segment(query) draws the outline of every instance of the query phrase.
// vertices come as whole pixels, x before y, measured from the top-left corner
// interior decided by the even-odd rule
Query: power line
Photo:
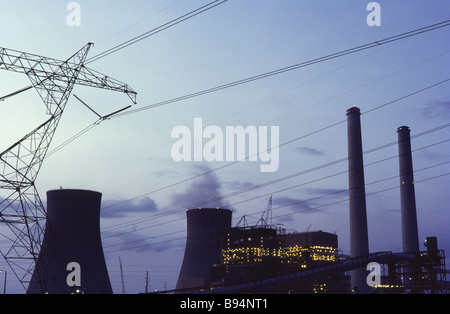
[[[328,204],[322,205],[313,208],[305,209],[307,210],[298,211],[282,215],[275,216],[275,218],[277,218],[294,214],[302,212],[305,212],[310,210],[332,205],[351,200],[349,199],[344,199],[346,200],[341,200],[333,202]],[[440,178],[445,176],[450,175],[450,173],[444,173],[439,175],[421,180],[420,180],[413,182],[416,184],[425,182],[431,180]],[[369,196],[400,188],[399,187],[398,185],[392,187],[383,189],[375,192],[366,193],[366,196]],[[280,206],[273,209],[278,209],[298,204],[298,202],[297,202],[286,205]]]
[[[110,236],[104,237],[104,239],[119,236],[125,234],[142,230],[157,226],[158,226],[177,221],[184,220],[185,217],[169,221],[156,224],[139,229],[131,231],[123,232],[118,234],[114,234]],[[348,191],[348,189],[343,189],[338,191],[326,194],[321,196],[306,200],[289,204],[281,207],[297,205],[303,203],[344,192]],[[298,187],[299,186],[293,186],[275,192],[271,192],[264,195],[260,195],[257,197],[234,203],[231,206],[263,197],[269,195],[275,194],[286,190]],[[450,161],[446,161],[441,163],[415,170],[415,173],[450,163]],[[338,175],[344,174],[348,172],[345,171],[308,182],[299,185],[301,186],[308,184],[332,177]],[[414,150],[414,152],[444,143],[450,141],[448,138],[447,140],[425,146]],[[394,176],[382,179],[366,184],[366,186],[378,183],[398,177],[398,176]],[[390,157],[365,165],[365,167],[373,165],[393,158],[398,157],[398,155]],[[150,220],[148,218],[141,221],[144,222]],[[177,231],[169,234],[179,233],[181,231]],[[156,238],[161,236],[154,236],[150,238]],[[139,240],[132,242],[137,242],[141,240]]]
[[[394,41],[417,35],[424,32],[447,26],[449,26],[442,23],[447,23],[448,21],[432,25],[433,28],[426,27],[418,30],[391,37],[384,40],[361,46],[323,57],[315,59],[292,66],[263,74],[246,79],[227,84],[200,92],[184,96],[181,98],[188,96],[188,98],[197,97],[193,95],[200,95],[207,91],[207,93],[242,84],[274,75],[279,74],[296,69],[342,56],[388,43]],[[396,100],[368,111],[375,110],[416,94],[446,82],[450,79],[447,79],[403,97]],[[55,150],[50,153],[51,154],[55,152],[94,127],[97,123],[94,123],[75,135],[75,136],[64,143]],[[319,132],[345,122],[343,120],[335,124],[306,135],[300,138],[302,138]],[[202,175],[200,175],[169,186],[169,187],[188,181]],[[178,98],[164,102],[165,104],[181,100],[183,100]],[[299,139],[297,138],[285,143],[279,146],[286,145]],[[129,112],[118,115],[117,116],[134,113],[133,110]],[[203,174],[204,175],[222,168],[222,167]],[[145,108],[138,108],[136,112],[143,110]],[[113,53],[112,49],[108,54]],[[163,105],[161,102],[158,106]],[[99,58],[101,56],[95,56]]]
[[[105,209],[121,205],[154,193],[159,192],[164,190],[190,181],[209,174],[222,169],[229,167],[238,163],[246,160],[255,156],[249,156],[244,159],[235,161],[225,165],[209,170],[205,172],[185,179],[163,187],[154,190],[149,192],[117,203],[103,208]],[[418,94],[427,90],[445,83],[450,81],[450,78],[413,92],[401,97],[383,104],[373,109],[369,110],[371,112],[395,103]],[[341,120],[341,121],[334,123],[320,129],[311,132],[301,136],[287,141],[274,148],[279,148],[297,141],[299,140],[337,126],[346,122],[346,120]],[[438,128],[448,127],[450,124],[446,124],[448,125],[438,127]]]
[[[118,51],[143,40],[160,32],[176,25],[182,22],[192,18],[196,16],[222,4],[229,0],[223,0],[219,2],[219,0],[215,0],[207,4],[166,23],[151,30],[107,50],[87,60],[88,61],[84,64],[88,64],[96,61]]]
[[[237,191],[225,195],[182,207],[160,214],[153,215],[149,217],[123,223],[108,227],[102,232],[111,232],[119,228],[130,225],[134,225],[166,216],[171,215],[187,208],[195,208],[202,205],[218,201],[227,198],[258,189],[284,181],[319,170],[341,163],[349,159],[346,157],[325,164],[292,174],[261,184]],[[450,123],[416,134],[411,138],[415,138],[449,127]],[[380,150],[397,144],[397,142],[391,142],[366,151],[363,154],[368,154]],[[347,173],[347,171],[343,171],[336,174],[330,175],[305,183],[292,187],[293,188],[312,183],[341,174]],[[436,143],[430,144],[414,150],[414,152],[448,142],[450,138]],[[365,165],[370,166],[397,157],[399,155],[396,155]],[[284,190],[268,193],[270,194],[275,194],[291,188],[282,189]],[[241,202],[230,205],[232,206],[245,202],[247,201],[241,201]],[[265,195],[254,198],[254,199],[262,197]],[[182,219],[176,219],[177,221]]]
[[[200,91],[153,104],[128,111],[115,116],[118,117],[133,114],[145,110],[147,110],[196,97],[215,92],[233,87],[269,77],[287,72],[312,65],[348,55],[383,45],[431,31],[444,27],[450,26],[450,19],[442,22],[397,35],[377,41],[338,52],[289,66],[240,80]]]
[[[228,0],[216,0],[207,4],[166,23],[155,28],[131,39],[121,44],[115,46],[91,58],[86,60],[85,65],[89,64],[127,47],[143,40],[162,31],[174,26],[182,22],[192,18],[200,14],[210,10],[228,1]],[[69,144],[73,141],[89,131],[94,127],[98,125],[101,121],[99,120],[88,126],[64,142],[50,152],[49,152],[47,156],[50,156]],[[9,98],[33,88],[33,85],[31,85],[26,87],[7,95],[0,98],[0,102],[8,98]]]
[[[120,228],[127,226],[135,225],[166,216],[171,215],[187,208],[195,208],[200,204],[198,203],[190,206],[184,207],[167,212],[159,216],[153,216],[146,218],[142,218],[136,221],[115,225],[113,229],[105,231],[103,232],[111,232]],[[288,187],[281,190],[276,191],[272,191],[269,193],[235,203],[228,205],[233,206],[260,198],[279,193],[284,191],[302,186],[313,183],[336,176],[341,175],[347,173],[347,171],[343,171],[338,173],[307,182],[294,186]],[[117,236],[150,228],[185,219],[185,217],[169,221],[156,224],[138,229],[137,230],[127,231],[109,236],[104,237],[104,239]],[[414,152],[434,146],[442,144],[450,141],[450,139],[445,140],[419,148],[414,150]],[[365,165],[366,167],[398,157],[397,155],[387,158]],[[444,165],[450,162],[444,162],[436,165],[423,168],[415,171],[416,172],[422,171],[430,168]],[[384,180],[384,179],[373,182],[365,185],[377,183]],[[226,195],[220,198],[221,199],[227,198],[231,195]],[[248,191],[239,191],[235,194],[240,194]],[[211,202],[211,200],[208,200],[203,203]],[[266,186],[275,182],[269,182]],[[396,177],[391,177],[387,179],[395,178]],[[235,196],[233,192],[231,196]],[[259,186],[255,187],[259,189]],[[342,192],[347,190],[342,190]],[[334,192],[330,194],[335,194]]]
[[[59,145],[50,151],[47,155],[48,158],[50,156],[57,152],[83,135],[99,124],[101,121],[99,120],[89,125],[82,130],[77,133]]]
[[[273,210],[279,209],[296,205],[314,200],[321,198],[326,197],[340,193],[347,192],[349,190],[347,189],[330,193],[317,197],[288,204],[283,205],[273,208]],[[324,204],[311,208],[282,215],[274,216],[277,218],[308,211],[344,202],[349,201],[349,198],[341,200],[331,202],[333,203]],[[187,237],[180,237],[182,238],[171,239],[154,243],[137,246],[129,248],[124,248],[114,251],[104,252],[108,253],[125,250],[134,249],[140,247],[148,246],[172,241],[185,239]],[[134,243],[144,241],[150,239],[167,236],[186,231],[187,230],[181,230],[179,231],[172,232],[162,235],[154,236],[144,239],[126,242],[127,243]],[[445,173],[436,176],[427,178],[420,180],[415,181],[415,183],[420,183],[439,178],[449,175],[450,173]],[[366,195],[369,196],[392,190],[399,188],[399,185],[393,187],[387,188],[374,192],[367,193]],[[450,163],[449,161],[435,165],[430,166],[414,171],[415,173],[435,167]],[[399,176],[393,176],[383,179],[379,180],[366,184],[366,186],[396,178]],[[104,247],[107,248],[125,244],[120,242],[120,244],[116,244]],[[256,212],[252,214],[258,214],[262,212]]]
[[[99,42],[99,44],[101,44],[122,33],[128,30],[145,21],[159,14],[176,5],[182,1],[183,0],[178,0],[174,2],[165,7],[153,14],[147,17],[120,31]]]
[[[339,200],[309,208],[288,213],[276,216],[273,218],[278,218],[288,216],[295,214],[302,213],[313,210],[349,201],[351,199],[347,198],[345,199]],[[145,244],[131,247],[122,248],[110,251],[105,251],[105,254],[107,254],[120,251],[129,250],[170,242],[186,239],[186,236],[182,237],[155,242],[149,244]],[[342,191],[330,193],[326,195],[308,200],[304,200],[279,206],[272,209],[275,210],[296,205],[312,200],[339,193],[347,191],[348,190],[342,190]],[[179,230],[181,231],[172,232],[162,235],[157,236],[153,236],[149,238],[127,242],[125,243],[134,243],[144,241],[150,239],[167,236],[186,231],[187,230]],[[450,175],[450,171],[442,174],[420,180],[414,182],[417,184],[436,179],[446,176]],[[366,196],[370,196],[393,190],[398,189],[399,185],[391,187],[382,189],[374,192],[366,193]],[[104,247],[107,248],[115,246],[123,245],[124,243],[117,244]],[[376,183],[382,181],[391,179],[396,177],[390,177],[382,180],[378,180]],[[261,212],[259,212],[252,214],[257,214]],[[374,183],[369,183],[368,185]]]
[[[441,22],[398,35],[387,38],[364,45],[345,50],[322,57],[314,59],[294,65],[255,76],[219,86],[183,96],[160,102],[150,105],[119,113],[110,118],[115,118],[166,105],[176,102],[229,88],[271,76],[311,65],[347,55],[403,39],[437,29],[450,25],[450,20]],[[67,140],[48,154],[53,154],[84,134],[100,123],[96,121]],[[405,96],[402,98],[394,100],[393,103],[429,89],[448,82],[450,78],[441,81]],[[89,63],[114,52],[112,49],[106,51],[90,60]],[[379,107],[371,109],[367,113],[385,106],[390,105],[390,103],[385,103]],[[163,27],[172,22],[169,22],[155,29],[155,30]],[[203,7],[191,12],[191,13],[205,8]],[[226,1],[223,1],[213,6],[221,4]],[[212,4],[210,2],[206,7]],[[180,19],[181,17],[174,20]],[[196,15],[200,13],[199,11]]]
[[[342,158],[326,164],[293,174],[271,181],[242,190],[230,193],[226,195],[201,202],[178,208],[164,213],[151,216],[147,218],[141,218],[137,220],[118,224],[107,228],[106,232],[112,232],[112,231],[125,226],[135,225],[166,216],[171,215],[187,208],[195,208],[199,206],[230,197],[264,187],[302,175],[325,168],[332,165],[340,163],[347,160],[347,158]],[[343,171],[335,174],[330,175],[304,183],[291,187],[285,188],[281,190],[274,192],[273,191],[267,194],[258,196],[251,199],[229,205],[232,206],[273,194],[285,191],[294,188],[315,182],[346,173],[348,171]],[[450,139],[445,140],[418,148],[412,151],[417,151],[439,145],[450,141]],[[397,144],[397,142],[392,142],[364,152],[366,154]],[[365,166],[369,166],[391,159],[398,157],[398,154],[366,165]],[[415,135],[414,138],[431,133],[430,129],[426,131]],[[432,130],[435,131],[448,127],[450,123],[433,129]],[[181,219],[172,220],[171,222],[182,220],[185,218],[179,218]],[[153,225],[151,227],[157,226],[165,223]],[[140,230],[145,229],[149,227],[138,229]]]

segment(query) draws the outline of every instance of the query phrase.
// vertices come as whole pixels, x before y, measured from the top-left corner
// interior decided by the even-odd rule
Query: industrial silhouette
[[[216,234],[220,231],[229,229],[231,226],[232,211],[227,209],[211,208],[199,208],[186,211],[187,223],[187,236],[185,253],[177,284],[177,289],[181,289],[203,287],[210,284],[210,270],[213,265],[219,262],[218,245]]]
[[[9,229],[12,235],[4,238],[11,243],[10,248],[0,252],[24,288],[34,270],[36,273],[36,265],[42,242],[46,217],[46,210],[40,198],[36,184],[38,174],[46,157],[53,138],[74,87],[78,85],[125,93],[136,104],[136,92],[127,85],[110,77],[95,71],[85,66],[87,56],[93,44],[89,43],[65,61],[0,47],[0,70],[10,71],[26,75],[31,82],[30,86],[21,89],[0,98],[0,102],[34,88],[44,103],[49,118],[24,136],[7,149],[0,153],[0,175],[2,179],[0,190],[5,191],[8,196],[1,202],[0,217],[0,223],[4,223]],[[119,111],[99,118],[98,122],[103,121]]]
[[[417,220],[415,194],[414,181],[413,166],[411,150],[410,132],[410,128],[406,126],[402,126],[397,129],[398,135],[399,165],[400,175],[401,210],[402,242],[403,252],[418,252],[419,250],[418,227]]]
[[[355,106],[347,110],[348,155],[349,196],[350,233],[350,253],[351,257],[363,256],[369,254],[369,246],[367,220],[364,169],[362,141],[360,114],[360,109]],[[357,288],[363,293],[368,292],[368,287],[366,283],[367,271],[364,268],[360,269],[352,270],[351,275],[352,288]]]
[[[369,251],[368,229],[360,114],[360,108],[352,107],[347,112],[350,239],[351,256],[344,255],[338,248],[338,236],[321,230],[286,234],[286,230],[272,222],[271,201],[256,225],[248,225],[243,217],[236,226],[231,227],[232,213],[231,209],[211,208],[199,208],[187,210],[187,237],[184,257],[175,290],[156,292],[173,294],[192,293],[308,293],[450,293],[450,285],[446,278],[445,253],[438,249],[437,237],[428,237],[425,252],[419,249],[412,159],[409,127],[402,126],[397,129],[398,137],[400,184],[402,214],[401,218],[403,247],[401,253]],[[44,239],[34,273],[28,288],[28,293],[112,293],[103,253],[100,232],[100,214],[101,194],[97,192],[61,189],[47,192],[47,221]],[[81,282],[79,286],[69,285],[67,265],[74,262],[80,265]],[[370,285],[368,279],[369,271],[366,266],[375,263],[380,266],[377,284]]]
[[[410,128],[406,126],[398,127],[398,135],[402,237],[403,249],[401,253],[383,252],[370,253],[369,246],[367,214],[361,127],[360,109],[355,106],[347,110],[348,167],[349,188],[350,248],[350,256],[343,255],[337,248],[337,236],[321,231],[287,234],[284,229],[265,220],[263,224],[237,226],[228,228],[231,216],[219,215],[224,210],[192,210],[187,212],[188,222],[188,231],[185,255],[176,290],[159,293],[363,293],[450,293],[450,285],[446,278],[445,255],[443,251],[439,250],[436,237],[427,237],[426,251],[419,251],[417,220],[410,136]],[[371,269],[367,266],[374,263],[380,267],[377,269],[378,283],[369,285],[368,279]],[[200,215],[211,217],[215,214],[214,221],[209,224]],[[194,212],[199,214],[196,221],[192,220]],[[188,278],[190,284],[183,284]],[[202,250],[204,244],[206,249]]]
[[[37,264],[27,291],[30,294],[39,294],[43,293],[56,294],[65,294],[78,292],[89,294],[112,294],[112,289],[104,257],[100,232],[100,223],[101,193],[92,191],[59,189],[47,192],[47,221],[44,238]],[[67,278],[71,272],[67,270],[68,263],[77,263],[80,267],[79,273],[81,285],[77,286],[68,285]]]

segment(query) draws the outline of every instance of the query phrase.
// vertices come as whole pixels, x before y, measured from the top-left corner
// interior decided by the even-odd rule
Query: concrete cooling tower
[[[81,190],[61,190],[47,191],[47,221],[45,233],[39,257],[30,283],[27,290],[28,294],[40,294],[44,293],[55,294],[65,294],[72,293],[77,290],[87,294],[112,294],[112,289],[104,257],[100,232],[100,211],[102,194],[97,192]],[[76,263],[80,268],[72,268],[70,263]]]
[[[176,288],[177,289],[184,289],[208,286],[210,282],[210,271],[212,266],[219,262],[218,242],[216,238],[217,231],[231,229],[231,224],[232,210],[220,209],[204,208],[206,209],[191,209],[186,212],[187,218],[187,236],[185,253]]]

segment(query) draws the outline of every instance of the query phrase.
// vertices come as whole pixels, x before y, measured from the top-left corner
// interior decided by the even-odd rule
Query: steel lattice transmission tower
[[[64,110],[75,84],[126,93],[136,105],[136,93],[127,85],[90,69],[84,66],[89,51],[93,43],[89,43],[68,59],[64,61],[8,49],[0,48],[0,69],[26,74],[33,85],[23,90],[27,90],[34,87],[46,106],[50,118],[0,154],[0,188],[6,196],[0,199],[0,223],[6,224],[11,232],[7,238],[11,244],[10,248],[0,252],[24,288],[32,274],[38,258],[46,223],[46,211],[35,185],[36,178],[48,151],[51,142]]]

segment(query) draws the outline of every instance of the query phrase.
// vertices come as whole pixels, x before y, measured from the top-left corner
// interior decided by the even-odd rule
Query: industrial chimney
[[[360,109],[355,106],[347,110],[348,153],[349,194],[350,230],[350,253],[352,257],[361,256],[369,254],[368,235],[366,205],[363,156],[360,115]],[[367,275],[366,268],[351,271],[351,280],[352,290],[357,288],[360,293],[366,293],[370,291],[366,281]]]
[[[402,243],[403,252],[418,252],[419,250],[418,227],[417,220],[415,194],[413,169],[410,134],[410,128],[407,126],[402,126],[397,129],[398,137],[399,161],[400,182],[401,204]]]
[[[112,289],[104,257],[100,232],[100,221],[101,193],[82,190],[60,190],[47,191],[47,222],[44,237],[39,256],[32,278],[27,290],[29,294],[67,294],[77,292],[88,294],[112,294]],[[72,267],[72,263],[76,263],[77,267]]]
[[[185,253],[177,284],[176,289],[184,289],[208,286],[210,282],[210,273],[211,267],[219,262],[218,242],[216,238],[217,232],[231,228],[231,223],[232,211],[227,209],[211,208],[203,209],[191,209],[186,212],[187,218],[187,236]]]

